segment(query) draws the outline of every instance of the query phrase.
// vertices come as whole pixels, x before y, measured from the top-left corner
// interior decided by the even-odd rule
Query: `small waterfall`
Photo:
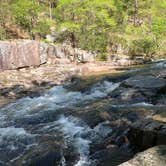
[[[75,149],[79,155],[80,157],[79,161],[74,165],[77,166],[86,166],[90,165],[89,154],[89,144],[92,142],[89,140],[84,138],[83,139],[81,135],[85,132],[86,132],[91,129],[89,127],[85,125],[81,125],[79,120],[73,117],[69,117],[61,116],[61,117],[57,122],[60,124],[61,128],[62,133],[63,131],[65,142],[66,140],[66,144],[72,144]]]

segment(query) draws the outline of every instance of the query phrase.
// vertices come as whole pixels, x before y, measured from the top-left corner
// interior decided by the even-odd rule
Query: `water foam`
[[[155,106],[153,104],[144,102],[139,102],[141,103],[128,104],[124,104],[114,105],[110,105],[113,107],[148,107]]]
[[[13,150],[17,150],[19,147],[20,146],[24,146],[25,149],[26,145],[30,142],[30,140],[32,137],[32,135],[28,133],[22,128],[16,128],[12,126],[4,128],[0,128],[0,148],[1,150],[5,148],[6,151],[7,149],[13,151]]]
[[[31,98],[27,97],[20,99],[15,102],[10,104],[5,107],[0,109],[0,122],[1,120],[0,129],[0,150],[2,150],[4,155],[11,153],[10,161],[13,162],[25,152],[29,148],[34,145],[37,145],[36,134],[40,135],[45,134],[57,134],[61,133],[64,137],[66,144],[73,146],[80,158],[74,166],[89,166],[91,162],[89,159],[89,151],[91,140],[86,136],[88,132],[92,132],[92,130],[86,125],[76,118],[72,117],[65,117],[63,116],[57,121],[46,123],[41,121],[43,115],[50,114],[50,110],[56,111],[60,108],[66,108],[70,106],[74,106],[85,103],[105,97],[120,85],[119,83],[115,83],[104,81],[92,86],[91,90],[83,93],[79,92],[75,92],[69,91],[61,86],[56,86],[47,91],[43,96]],[[26,123],[23,122],[29,120],[27,124],[31,126],[26,126],[27,128],[33,126],[31,122],[35,121],[35,125],[38,124],[37,128],[34,128],[33,134],[28,133],[25,129],[21,127],[25,127]],[[63,166],[65,164],[65,159],[62,159]],[[20,126],[22,126],[19,128],[13,126]],[[7,158],[3,161],[8,160]]]
[[[37,116],[42,112],[46,112],[49,110],[56,110],[60,108],[65,108],[69,106],[73,106],[74,105],[92,101],[98,99],[106,97],[106,96],[120,85],[120,83],[114,83],[106,81],[97,84],[92,87],[90,91],[84,93],[78,92],[69,91],[61,86],[56,86],[47,91],[43,96],[31,98],[30,97],[26,97],[18,100],[14,103],[10,104],[4,108],[0,109],[0,112],[3,112],[7,117],[11,119],[15,118],[19,118],[27,116],[27,117],[31,118],[31,116]]]
[[[80,157],[79,161],[74,165],[77,166],[88,166],[90,164],[90,160],[88,159],[89,153],[89,145],[91,142],[90,140],[83,138],[82,139],[82,134],[90,129],[89,127],[85,125],[81,125],[79,120],[73,117],[69,117],[61,116],[61,117],[57,122],[60,124],[61,128],[62,133],[63,131],[65,142],[66,140],[66,144],[72,144],[73,146],[76,150]]]

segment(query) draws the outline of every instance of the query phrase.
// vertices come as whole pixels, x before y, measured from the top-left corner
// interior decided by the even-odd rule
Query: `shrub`
[[[140,38],[142,39],[138,39],[131,42],[133,43],[130,45],[129,53],[132,55],[139,55],[151,57],[152,55],[155,51],[157,46],[154,40],[150,38]]]
[[[106,53],[102,53],[98,55],[98,59],[101,61],[107,61],[108,57]]]
[[[0,40],[3,40],[7,38],[7,35],[5,29],[1,28],[0,29]]]

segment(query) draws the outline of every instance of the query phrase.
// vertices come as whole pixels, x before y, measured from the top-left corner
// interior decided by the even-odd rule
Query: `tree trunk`
[[[49,2],[49,15],[51,21],[52,19],[52,2]]]
[[[137,26],[138,12],[138,0],[134,0],[134,26]]]

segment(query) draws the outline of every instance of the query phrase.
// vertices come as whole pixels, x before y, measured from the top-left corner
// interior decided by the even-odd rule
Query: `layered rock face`
[[[40,60],[39,47],[39,43],[35,41],[26,41],[22,42],[18,41],[17,42],[13,41],[1,41],[0,44],[0,69],[15,69],[30,66],[36,66],[40,65]]]
[[[0,69],[7,70],[33,66],[38,66],[49,61],[47,60],[51,58],[52,63],[58,62],[59,63],[65,59],[69,62],[91,62],[95,60],[95,56],[97,56],[93,53],[84,51],[79,49],[75,49],[69,46],[65,45],[61,46],[57,45],[50,45],[36,41],[28,40],[16,40],[12,41],[1,41],[0,44]]]

